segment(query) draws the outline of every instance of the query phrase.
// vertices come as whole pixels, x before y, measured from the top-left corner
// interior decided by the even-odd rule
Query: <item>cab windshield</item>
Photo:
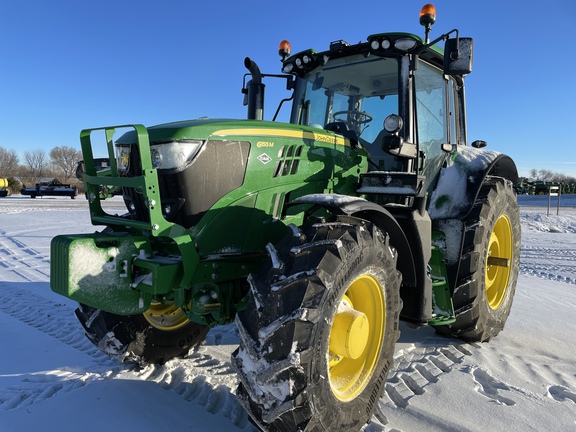
[[[307,79],[305,87],[300,93],[300,100],[294,105],[299,107],[298,124],[322,128],[334,122],[343,122],[349,130],[355,131],[361,144],[366,147],[375,161],[385,157],[381,148],[382,137],[385,133],[383,129],[384,118],[393,113],[398,113],[398,64],[395,58],[367,57],[359,55],[332,59],[319,71],[312,73]]]

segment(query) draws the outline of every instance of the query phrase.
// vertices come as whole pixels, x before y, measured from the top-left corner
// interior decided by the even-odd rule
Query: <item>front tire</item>
[[[87,336],[100,350],[122,362],[133,362],[141,364],[162,364],[171,359],[185,356],[189,350],[205,339],[209,326],[199,324],[189,321],[182,310],[171,305],[163,305],[159,303],[153,303],[148,311],[141,315],[121,316],[80,304],[75,314],[83,327]]]
[[[396,254],[388,242],[388,237],[371,223],[353,218],[340,217],[336,222],[315,224],[301,232],[295,228],[295,234],[285,239],[275,248],[269,245],[270,260],[258,274],[251,278],[251,298],[246,310],[238,314],[236,321],[240,332],[241,345],[233,354],[233,362],[239,373],[240,381],[237,396],[259,426],[266,430],[285,431],[357,431],[369,420],[383,391],[387,376],[393,362],[394,346],[399,335],[398,324],[401,305],[399,294],[400,274],[396,269]]]
[[[502,178],[487,178],[469,215],[464,219],[464,242],[459,274],[453,297],[453,302],[457,321],[451,325],[435,327],[443,335],[454,336],[469,342],[485,342],[498,335],[504,327],[511,309],[519,270],[520,248],[520,221],[516,195],[513,190],[511,183]]]

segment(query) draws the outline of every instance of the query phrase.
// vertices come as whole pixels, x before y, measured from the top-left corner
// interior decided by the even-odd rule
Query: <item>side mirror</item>
[[[444,73],[448,75],[463,75],[471,73],[472,69],[473,55],[473,38],[458,38],[447,39],[445,43],[444,52]]]

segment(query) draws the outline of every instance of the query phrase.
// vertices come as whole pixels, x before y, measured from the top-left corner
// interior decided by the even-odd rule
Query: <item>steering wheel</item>
[[[373,120],[373,117],[369,114],[365,112],[349,110],[339,111],[333,114],[334,121],[346,122],[347,121],[337,116],[346,115],[351,122],[359,125],[363,124],[368,123]]]

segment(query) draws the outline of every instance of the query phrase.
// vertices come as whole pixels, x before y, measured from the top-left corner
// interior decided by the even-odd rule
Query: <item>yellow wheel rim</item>
[[[513,238],[511,224],[507,216],[501,215],[496,222],[490,236],[486,259],[485,276],[485,285],[487,301],[491,309],[495,310],[499,308],[503,301],[507,292],[513,257]]]
[[[143,315],[146,320],[154,327],[164,331],[169,331],[178,329],[186,325],[189,321],[183,310],[171,304],[164,304],[157,302],[152,302],[151,306]]]
[[[334,318],[330,333],[328,360],[329,364],[329,379],[332,392],[336,398],[342,401],[349,401],[357,397],[363,390],[371,379],[376,368],[383,342],[385,332],[386,312],[386,302],[381,285],[374,276],[365,274],[353,281],[340,302]]]

